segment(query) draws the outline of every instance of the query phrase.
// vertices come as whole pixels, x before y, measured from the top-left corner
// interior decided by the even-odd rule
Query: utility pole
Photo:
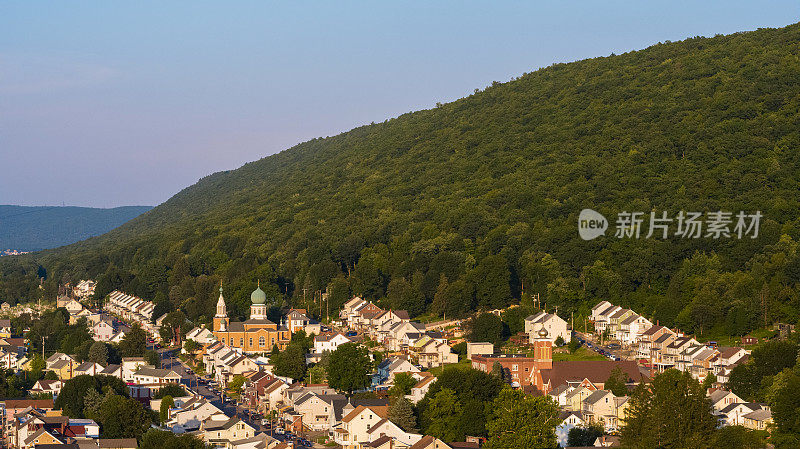
[[[44,361],[45,351],[45,338],[46,337],[42,336],[42,357]]]

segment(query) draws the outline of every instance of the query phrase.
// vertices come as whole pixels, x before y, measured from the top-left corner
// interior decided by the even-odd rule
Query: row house
[[[524,319],[524,325],[525,333],[528,334],[530,343],[533,344],[536,339],[539,338],[537,332],[542,328],[546,329],[548,333],[547,337],[553,344],[560,336],[566,344],[572,340],[572,331],[565,320],[555,314],[540,311],[536,314],[531,315]]]
[[[691,336],[678,336],[664,348],[661,355],[662,367],[667,368],[677,368],[680,366],[681,356],[686,350],[692,347],[699,346],[701,344]]]
[[[621,344],[629,347],[637,343],[643,334],[653,326],[652,322],[638,314],[634,313],[629,315],[619,322],[619,326],[614,336]]]
[[[426,331],[425,325],[420,323],[408,321],[403,321],[390,326],[384,346],[390,351],[398,352],[407,350],[410,345],[420,338],[425,335]]]
[[[593,322],[597,321],[605,310],[614,305],[608,301],[604,300],[595,305],[591,310],[589,319]]]
[[[452,348],[447,344],[447,340],[440,338],[434,338],[429,335],[425,335],[413,343],[409,349],[417,359],[419,365],[428,369],[450,363],[458,363],[458,354],[452,352]]]
[[[380,342],[383,343],[386,339],[392,326],[398,323],[406,322],[410,322],[408,312],[404,310],[388,310],[382,312],[373,318],[371,327],[368,331],[371,337]]]
[[[207,372],[214,375],[215,379],[224,386],[237,375],[242,375],[246,373],[260,370],[258,364],[253,360],[230,347],[220,342],[215,342],[205,348],[202,356],[204,365]]]
[[[622,310],[622,307],[610,304],[606,301],[604,301],[599,304],[604,304],[604,306],[592,311],[592,321],[594,325],[596,333],[601,334],[605,332],[609,327],[611,320],[611,316],[621,310]]]
[[[159,338],[158,326],[152,324],[153,313],[155,306],[152,302],[115,290],[109,294],[105,308],[107,310],[122,317],[124,320],[137,323],[154,338]]]
[[[637,354],[637,358],[647,360],[652,362],[653,354],[653,343],[661,338],[665,334],[674,334],[671,330],[663,326],[655,325],[650,328],[641,335],[638,343]],[[665,341],[661,341],[662,346]],[[665,343],[668,345],[672,341]]]
[[[585,422],[590,424],[597,423],[602,425],[606,431],[615,431],[619,429],[621,423],[624,422],[624,412],[628,405],[628,396],[616,397],[610,390],[595,390],[581,401],[581,413]]]
[[[355,328],[355,323],[357,320],[358,312],[369,304],[372,304],[357,296],[355,296],[344,304],[340,310],[339,315],[340,320],[345,325],[352,328]]]
[[[87,298],[92,295],[93,295],[96,287],[96,282],[93,280],[81,280],[73,289],[73,295],[79,298]]]

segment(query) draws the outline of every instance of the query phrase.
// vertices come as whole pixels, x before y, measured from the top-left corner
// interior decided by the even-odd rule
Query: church
[[[266,294],[259,286],[251,295],[251,303],[250,318],[243,322],[229,320],[225,303],[222,292],[222,287],[220,287],[220,294],[216,308],[216,314],[213,321],[213,334],[220,342],[231,347],[240,349],[246,353],[263,353],[270,352],[275,344],[283,351],[291,339],[291,333],[285,326],[274,323],[267,318]]]

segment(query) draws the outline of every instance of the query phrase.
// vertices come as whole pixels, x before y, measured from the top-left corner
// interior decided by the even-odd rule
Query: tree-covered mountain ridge
[[[23,297],[39,264],[55,279],[96,276],[107,286],[155,298],[167,308],[183,308],[191,318],[207,319],[213,312],[216,285],[222,280],[234,314],[245,315],[247,295],[258,277],[276,299],[313,308],[315,292],[329,289],[332,310],[352,293],[418,312],[461,314],[480,308],[494,308],[518,301],[523,293],[539,293],[548,306],[583,313],[598,299],[610,299],[669,324],[695,330],[724,325],[732,332],[743,332],[759,321],[797,320],[797,261],[800,121],[800,25],[786,27],[658,44],[643,50],[549,66],[505,83],[497,83],[460,100],[355,129],[333,137],[315,139],[231,171],[215,173],[190,186],[161,205],[105,235],[67,247],[3,262],[5,295]],[[618,211],[634,211],[760,211],[764,214],[758,239],[618,239],[608,236],[585,242],[577,236],[577,215],[584,208],[596,209],[612,219]]]

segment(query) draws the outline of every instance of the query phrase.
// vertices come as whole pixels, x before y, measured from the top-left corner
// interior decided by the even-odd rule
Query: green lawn
[[[571,354],[568,351],[560,352],[553,351],[553,361],[594,361],[592,360],[601,361],[607,360],[609,359],[583,346]]]
[[[460,369],[467,369],[471,368],[471,361],[467,359],[465,359],[456,364],[449,364],[428,370],[430,373],[437,377],[441,374],[444,368],[448,368],[453,367]]]

